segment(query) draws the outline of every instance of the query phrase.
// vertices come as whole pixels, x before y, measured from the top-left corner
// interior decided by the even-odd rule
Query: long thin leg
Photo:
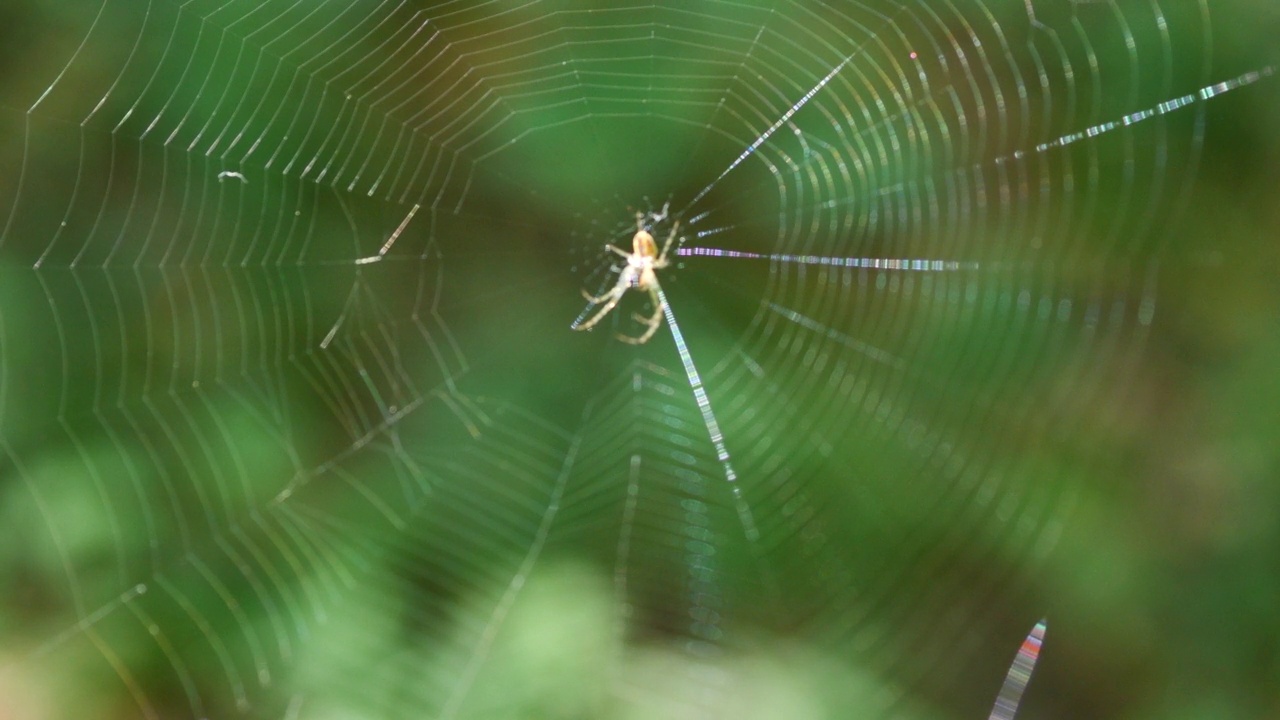
[[[673,223],[672,229],[655,263],[656,266],[663,267],[667,266],[667,254],[670,247],[677,236],[679,222],[678,220]]]
[[[641,336],[635,337],[618,334],[618,339],[624,342],[636,345],[646,343],[657,331],[661,325],[664,309],[663,305],[656,288],[650,287],[649,293],[655,309],[653,315],[647,318],[639,314],[634,314],[633,318],[639,323],[646,325],[648,329]]]
[[[593,296],[586,292],[585,289],[581,291],[582,296],[593,305],[596,305],[607,302],[612,298],[619,297],[626,288],[621,282],[600,296]]]
[[[595,299],[583,292],[584,296],[594,304],[599,304],[602,300],[604,303],[598,311],[590,318],[586,321],[575,326],[571,329],[582,331],[589,330],[596,324],[616,306],[620,300],[626,288],[619,286],[615,286],[615,288],[598,299]]]

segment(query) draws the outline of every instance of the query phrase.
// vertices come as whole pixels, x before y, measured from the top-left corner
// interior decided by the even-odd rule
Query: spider
[[[647,326],[647,330],[638,337],[617,334],[618,339],[631,344],[644,344],[655,334],[661,323],[664,307],[658,293],[660,286],[655,272],[670,265],[666,254],[677,236],[679,221],[673,223],[672,229],[660,252],[652,235],[644,228],[644,213],[636,212],[637,230],[632,239],[632,253],[608,244],[606,248],[624,258],[626,263],[618,267],[618,280],[610,290],[599,296],[592,296],[583,289],[582,294],[592,306],[601,305],[600,309],[586,321],[572,326],[576,330],[590,330],[617,305],[627,290],[634,288],[648,292],[655,312],[650,316],[632,315],[637,322]],[[665,217],[665,213],[655,219]]]

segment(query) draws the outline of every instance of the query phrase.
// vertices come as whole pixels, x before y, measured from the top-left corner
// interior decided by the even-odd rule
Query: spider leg
[[[618,334],[618,339],[627,343],[637,345],[646,343],[659,329],[663,317],[664,307],[654,287],[648,289],[652,303],[656,311],[648,318],[637,313],[632,316],[637,322],[647,326],[647,330],[639,336],[635,337]]]
[[[585,289],[581,290],[582,296],[593,305],[597,305],[608,302],[612,299],[616,303],[623,293],[628,287],[620,282],[608,291],[599,296],[591,296]]]
[[[664,267],[668,265],[667,256],[670,247],[676,238],[680,221],[676,220],[673,224],[671,232],[666,240],[660,253],[654,264],[657,267]]]
[[[598,311],[586,321],[572,327],[572,329],[582,331],[589,330],[595,325],[617,305],[628,286],[620,284],[598,298],[593,298],[583,290],[583,295],[594,305],[603,303]]]
[[[638,277],[638,271],[627,264],[613,267],[618,273],[616,284],[607,292],[598,296],[592,296],[585,289],[581,290],[582,296],[592,304],[607,303],[611,298],[615,304],[618,298],[634,285],[636,284]]]

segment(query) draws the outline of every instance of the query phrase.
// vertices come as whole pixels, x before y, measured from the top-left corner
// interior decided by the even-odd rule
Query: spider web
[[[295,2],[291,0],[104,0],[19,8],[4,81],[3,279],[0,283],[0,477],[5,586],[3,686],[31,714],[86,717],[879,716],[983,717],[993,703],[1018,640],[1050,607],[1056,585],[1046,567],[1085,488],[1118,466],[1108,437],[1161,307],[1161,269],[1205,151],[1216,102],[1274,85],[1268,62],[1218,52],[1208,3],[874,3]],[[617,281],[607,243],[628,249],[637,211],[648,213],[660,241],[679,219],[680,240],[662,280],[666,325],[644,346],[612,341],[655,310],[633,292],[590,333],[570,332],[582,295]]]

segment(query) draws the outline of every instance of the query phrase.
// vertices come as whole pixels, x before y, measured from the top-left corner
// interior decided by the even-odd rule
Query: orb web
[[[1216,66],[1206,3],[813,3],[347,2],[103,0],[36,12],[17,57],[46,57],[6,81],[0,345],[0,475],[14,612],[28,622],[3,630],[10,673],[50,672],[38,693],[97,717],[304,717],[344,712],[381,717],[459,717],[627,707],[650,712],[732,712],[765,686],[789,713],[980,717],[995,700],[1010,641],[1046,612],[1041,573],[1088,475],[1109,462],[1094,446],[1135,368],[1159,306],[1164,243],[1205,149],[1207,107],[1270,81],[1272,66]],[[646,300],[634,292],[592,333],[569,332],[582,295],[617,279],[606,243],[627,247],[636,212],[650,212],[659,238],[679,219],[681,240],[661,278],[664,327],[643,347],[613,342]],[[802,693],[804,669],[836,667],[829,683]]]

